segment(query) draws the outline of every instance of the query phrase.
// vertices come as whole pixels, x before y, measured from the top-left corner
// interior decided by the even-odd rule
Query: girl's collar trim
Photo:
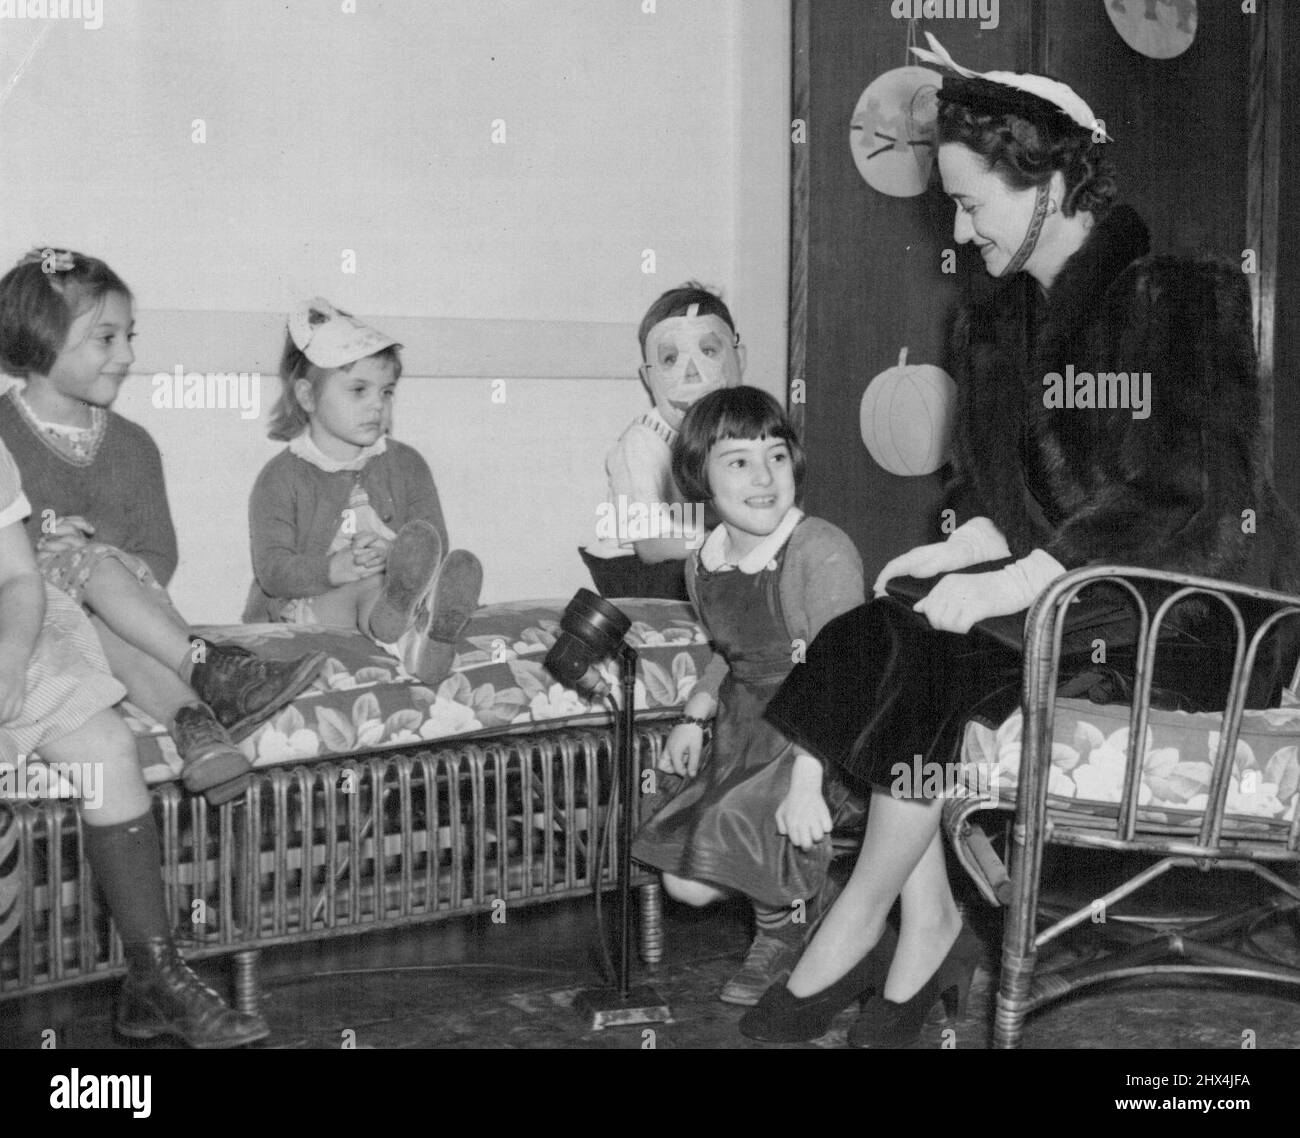
[[[797,507],[791,507],[777,527],[734,566],[727,566],[724,553],[727,537],[725,525],[718,525],[707,537],[699,552],[700,565],[707,571],[714,572],[724,568],[734,568],[748,575],[754,575],[765,569],[774,567],[775,558],[805,514]]]
[[[79,467],[88,467],[93,463],[105,435],[108,422],[108,412],[104,408],[90,405],[91,425],[86,428],[74,428],[41,420],[28,404],[22,394],[23,386],[21,380],[16,380],[7,393],[21,420],[31,433],[49,450],[64,461]]]
[[[290,441],[287,447],[291,453],[326,472],[355,471],[362,469],[373,457],[386,453],[387,436],[381,436],[377,442],[365,448],[352,459],[344,461],[330,458],[312,440],[308,431],[304,431]]]

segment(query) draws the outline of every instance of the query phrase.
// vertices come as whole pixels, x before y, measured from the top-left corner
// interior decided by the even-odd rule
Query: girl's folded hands
[[[95,527],[82,517],[73,515],[56,519],[53,527],[49,532],[43,533],[38,543],[38,551],[43,552],[58,552],[83,547],[95,533]]]
[[[385,568],[392,542],[374,533],[362,533],[353,538],[352,547],[353,557],[356,564],[364,569]]]
[[[359,563],[351,546],[347,546],[331,556],[329,560],[328,578],[331,586],[338,586],[366,578],[382,572],[384,568],[383,563],[368,565],[363,565]]]

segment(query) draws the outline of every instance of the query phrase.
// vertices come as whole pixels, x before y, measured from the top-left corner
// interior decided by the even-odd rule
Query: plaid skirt
[[[112,676],[95,633],[83,611],[70,597],[45,583],[46,615],[26,672],[23,707],[17,718],[0,725],[0,758],[9,763],[77,730],[98,712],[113,706],[126,696],[125,688]]]

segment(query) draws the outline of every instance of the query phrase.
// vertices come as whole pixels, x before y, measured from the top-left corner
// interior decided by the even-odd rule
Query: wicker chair
[[[1250,675],[1263,637],[1282,622],[1300,616],[1300,598],[1206,579],[1142,569],[1091,567],[1066,574],[1040,597],[1027,618],[1022,737],[1017,800],[1010,804],[992,793],[975,791],[945,802],[945,824],[958,857],[988,901],[1007,907],[994,1030],[995,1047],[1016,1048],[1026,1015],[1081,988],[1119,978],[1176,973],[1247,978],[1300,986],[1300,954],[1288,961],[1269,954],[1254,941],[1257,928],[1278,918],[1299,927],[1300,808],[1292,801],[1287,819],[1225,817]],[[1127,754],[1119,802],[1100,808],[1048,796],[1057,721],[1059,654],[1067,608],[1081,590],[1102,580],[1124,589],[1134,598],[1141,625],[1134,698],[1128,712]],[[1198,594],[1226,606],[1236,628],[1236,658],[1203,809],[1181,818],[1139,805],[1149,723],[1184,713],[1155,711],[1148,707],[1158,632],[1172,604]],[[1272,886],[1271,896],[1232,913],[1138,916],[1120,913],[1128,896],[1179,866],[1208,871],[1249,871]],[[1044,848],[1046,844],[1147,855],[1140,870],[1090,902],[1061,904],[1041,893]],[[1009,839],[1009,874],[974,816],[990,810],[1015,811]],[[1071,959],[1060,939],[1072,930],[1106,942],[1107,954]],[[1160,583],[1162,599],[1152,615],[1136,582]],[[1244,600],[1256,624],[1251,635],[1238,603]],[[1132,873],[1134,857],[1124,856],[1124,873]],[[1300,743],[1300,717],[1293,742]]]

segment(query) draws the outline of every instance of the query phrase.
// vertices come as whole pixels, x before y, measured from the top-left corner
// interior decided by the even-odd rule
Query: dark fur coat
[[[956,475],[949,498],[960,523],[980,514],[993,520],[1017,558],[1042,547],[1068,568],[1103,563],[1159,568],[1297,592],[1297,522],[1274,493],[1261,459],[1260,411],[1248,289],[1240,271],[1212,260],[1150,256],[1147,229],[1133,211],[1118,206],[1096,225],[1084,246],[1065,264],[1046,297],[1028,275],[1012,278],[960,313],[954,332],[953,370],[960,387],[952,453]],[[947,763],[960,753],[963,726],[974,714],[998,723],[1021,699],[1023,661],[1002,639],[935,635],[908,604],[891,598],[862,606],[828,623],[768,706],[765,714],[791,739],[835,765],[848,782],[887,786],[899,754]],[[1235,632],[1218,606],[1183,601],[1164,625],[1164,644],[1155,661],[1153,700],[1156,706],[1221,709],[1232,669]],[[1060,675],[1100,702],[1126,702],[1134,673],[1137,629],[1123,597],[1123,616],[1104,615],[1102,625],[1067,626]],[[1150,373],[1150,415],[1134,418],[1133,407],[1048,407],[1043,378],[1070,373]],[[1296,659],[1293,628],[1266,648],[1252,673],[1247,706],[1272,706]],[[1099,670],[1091,648],[1100,635],[1111,652]]]
[[[1258,383],[1248,288],[1243,273],[1221,261],[1150,255],[1147,228],[1131,208],[1115,207],[1097,224],[1084,246],[1066,262],[1046,297],[1027,274],[1017,277],[959,315],[954,331],[953,359],[959,394],[953,449],[955,477],[949,500],[961,522],[978,515],[991,517],[1018,558],[1042,547],[1068,568],[1104,562],[1174,570],[1295,592],[1300,586],[1296,520],[1275,494],[1262,459]],[[1150,373],[1150,416],[1134,417],[1131,406],[1096,409],[1045,406],[1044,376],[1067,373],[1067,365],[1076,373]]]

